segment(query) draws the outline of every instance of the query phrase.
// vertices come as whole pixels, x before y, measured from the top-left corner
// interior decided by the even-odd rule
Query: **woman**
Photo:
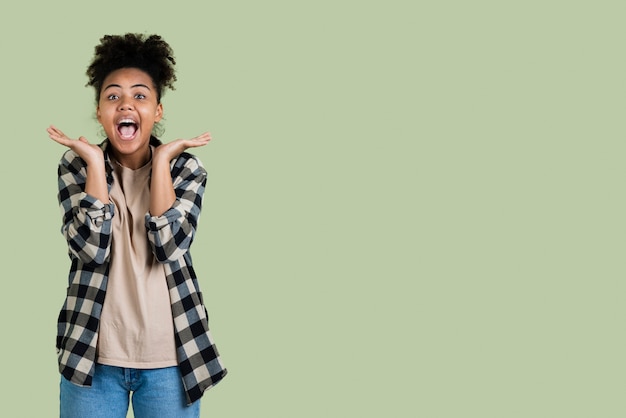
[[[198,417],[200,409],[200,396],[226,375],[208,328],[208,320],[189,251],[196,230],[206,179],[206,172],[199,160],[184,150],[205,145],[211,140],[208,132],[189,140],[179,139],[163,145],[152,133],[163,116],[162,94],[165,88],[173,88],[175,62],[170,46],[158,35],[127,34],[122,36],[104,36],[87,71],[90,86],[95,88],[97,118],[108,138],[97,146],[85,138],[71,139],[53,125],[48,128],[49,138],[70,149],[63,156],[59,165],[59,200],[63,214],[63,233],[68,243],[71,264],[67,297],[58,319],[57,347],[61,380],[60,400],[61,417],[126,417],[131,392],[135,417]]]

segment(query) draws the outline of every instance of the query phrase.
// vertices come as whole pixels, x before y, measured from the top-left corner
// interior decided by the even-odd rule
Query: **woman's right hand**
[[[98,199],[104,204],[109,204],[108,187],[105,169],[104,154],[101,148],[96,144],[90,144],[85,137],[81,137],[77,140],[70,139],[61,131],[52,125],[46,130],[52,140],[73,150],[87,165],[87,174],[84,191],[88,194]]]
[[[82,136],[78,140],[71,139],[64,134],[61,130],[52,125],[46,129],[50,138],[56,142],[71,149],[75,152],[88,164],[96,164],[104,162],[104,155],[101,148],[96,144],[90,144],[86,138]]]

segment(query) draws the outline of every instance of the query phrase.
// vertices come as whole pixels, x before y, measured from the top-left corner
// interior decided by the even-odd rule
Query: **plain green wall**
[[[57,417],[58,378],[54,346],[56,318],[63,300],[68,263],[56,199],[56,166],[64,149],[49,140],[44,129],[53,122],[71,136],[99,140],[93,100],[84,72],[102,34],[131,32],[160,33],[173,46],[178,62],[178,87],[164,96],[166,140],[212,131],[214,142],[196,152],[210,173],[198,235],[192,251],[208,307],[214,335],[230,375],[203,398],[204,417],[237,417],[611,418],[625,417],[624,244],[626,201],[624,190],[625,5],[616,1],[267,1],[16,2],[0,6],[2,161],[2,232],[0,312],[2,323],[0,417]]]

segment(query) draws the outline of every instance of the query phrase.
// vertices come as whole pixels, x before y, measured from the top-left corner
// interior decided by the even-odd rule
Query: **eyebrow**
[[[122,86],[118,84],[108,84],[103,90],[103,91],[113,87],[122,88]],[[139,87],[143,87],[149,90],[151,90],[150,87],[144,84],[134,84],[136,85],[132,85],[131,88]]]

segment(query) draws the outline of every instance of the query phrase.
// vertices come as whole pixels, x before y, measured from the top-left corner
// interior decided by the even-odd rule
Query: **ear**
[[[96,114],[98,122],[102,123],[101,122],[101,115],[100,110],[98,105],[96,109]]]
[[[159,122],[162,118],[163,114],[163,108],[162,103],[160,103],[157,105],[155,117],[155,122]]]

